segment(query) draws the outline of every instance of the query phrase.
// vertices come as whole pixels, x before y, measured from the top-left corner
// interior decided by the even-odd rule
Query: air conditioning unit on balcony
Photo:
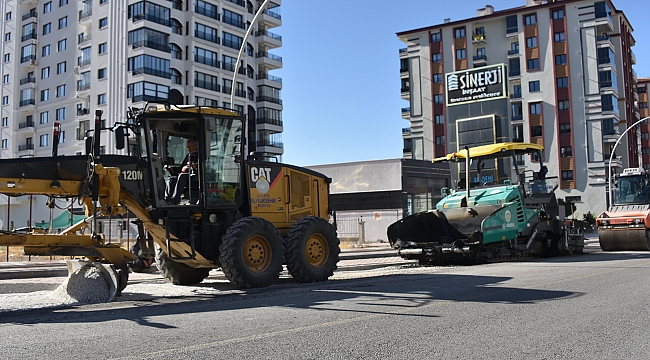
[[[73,68],[73,72],[78,75],[79,73],[79,68],[80,67],[76,66]]]
[[[30,65],[36,65],[36,60],[34,59],[30,59]]]

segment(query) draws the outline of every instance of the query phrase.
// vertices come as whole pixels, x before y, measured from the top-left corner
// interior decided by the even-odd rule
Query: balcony
[[[521,72],[520,69],[510,69],[508,74],[510,78],[511,77],[516,77],[521,76]]]
[[[518,99],[522,98],[522,93],[520,92],[512,92],[514,93],[510,94],[510,99]]]
[[[266,80],[277,83],[282,84],[282,78],[275,76],[263,73],[259,74],[256,77],[257,80]],[[260,85],[264,85],[263,83],[266,81],[262,81],[262,84],[257,84]]]
[[[21,41],[26,41],[32,39],[37,39],[37,37],[38,37],[36,32],[31,32],[31,33],[23,35],[21,38]]]
[[[87,108],[78,108],[76,113],[78,117],[79,116],[84,116],[90,114],[90,110]]]
[[[213,82],[202,80],[195,79],[195,83],[194,86],[200,88],[213,91],[220,92],[221,88],[219,84]]]
[[[220,21],[220,14],[216,11],[195,5],[195,13],[211,18],[215,20]]]
[[[35,150],[34,149],[34,144],[25,144],[23,145],[19,145],[18,150],[19,151]]]
[[[279,56],[263,51],[261,52],[257,52],[255,56],[257,58],[255,59],[260,59],[262,64],[265,65],[270,68],[281,68],[282,66],[282,58]]]
[[[78,82],[77,85],[77,91],[82,92],[80,91],[85,91],[90,89],[91,85],[89,82]]]
[[[512,142],[524,143],[522,142],[524,142],[524,138],[523,137],[520,137],[516,138],[512,138]],[[519,165],[521,165],[520,163]]]
[[[23,15],[22,17],[22,21],[28,20],[28,19],[32,18],[36,18],[38,17],[38,13],[34,10],[32,10],[28,13]]]
[[[609,46],[613,49],[614,49],[614,45],[611,37],[607,34],[601,34],[603,35],[598,35],[596,38],[597,44],[600,48],[601,45]]]
[[[275,7],[264,10],[259,19],[259,22],[262,27],[268,28],[280,26],[282,25],[281,16],[279,12],[279,6],[275,6]]]
[[[407,136],[411,134],[411,128],[409,127],[407,128],[402,128],[402,134],[403,136]]]
[[[244,90],[240,89],[236,89],[234,95],[238,97],[245,98],[247,97],[247,92]]]
[[[512,121],[522,121],[523,119],[523,115],[519,114],[520,115],[512,115],[511,120]]]
[[[87,19],[91,18],[92,14],[92,9],[84,11],[79,11],[79,21],[80,23]]]
[[[78,35],[78,43],[80,46],[83,42],[84,43],[92,40],[91,34],[86,33],[82,33]]]
[[[260,130],[283,131],[279,128],[283,127],[283,122],[282,120],[269,118],[261,116],[263,117],[258,117],[256,120],[256,124],[262,126],[258,126],[257,129]],[[263,126],[265,125],[270,125],[268,126]]]
[[[261,95],[256,98],[256,102],[269,102],[277,104],[282,105],[282,100],[278,98],[273,97],[269,96]]]
[[[473,63],[476,64],[483,64],[483,65],[487,64],[487,56],[485,55],[475,55],[477,56],[473,56]]]
[[[26,100],[21,100],[19,104],[20,107],[32,105],[35,105],[35,99],[24,99]]]
[[[519,56],[520,54],[519,49],[513,49],[509,50],[507,54],[509,58],[510,57]]]
[[[614,168],[623,168],[622,156],[614,156],[611,164],[613,169]],[[607,155],[604,155],[605,160],[604,161],[604,165],[605,167],[609,167],[609,160],[610,154],[605,154]]]
[[[245,7],[245,4],[243,0],[225,0],[227,1],[240,6],[243,7]]]
[[[36,82],[36,78],[33,76],[29,76],[20,80],[20,85],[28,84],[29,83],[34,83]]]
[[[635,84],[638,83],[638,77],[636,72],[633,68],[631,71],[632,75],[632,79]]]
[[[261,30],[256,32],[256,37],[260,38],[260,41],[266,45],[271,48],[276,48],[281,46],[282,44],[282,36],[276,34],[266,30]]]
[[[630,52],[630,56],[631,64],[633,65],[637,63],[635,54],[631,49]]]
[[[476,44],[479,43],[486,43],[486,38],[485,34],[474,34],[472,38],[472,43]]]
[[[267,140],[259,140],[256,142],[256,146],[259,147],[272,147],[282,149],[283,147],[283,142],[279,141]]]
[[[506,30],[506,37],[509,38],[514,37],[518,37],[518,31],[519,33],[518,26],[511,26],[513,27],[508,27]]]
[[[19,129],[29,128],[33,128],[35,126],[34,121],[25,121],[27,122],[23,122],[19,123]]]
[[[91,63],[91,59],[82,59],[84,60],[78,59],[78,66],[81,67],[89,66]]]

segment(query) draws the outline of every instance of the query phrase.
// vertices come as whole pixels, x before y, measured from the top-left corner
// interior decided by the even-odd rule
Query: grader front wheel
[[[220,252],[219,259],[224,273],[230,282],[240,288],[255,288],[268,286],[278,279],[284,263],[282,238],[279,232],[271,222],[258,217],[247,217],[236,222],[229,227],[222,239],[222,243],[219,248]]]
[[[306,217],[295,223],[289,231],[285,240],[285,253],[287,268],[292,276],[300,282],[318,282],[327,280],[332,275],[337,266],[340,251],[339,244],[339,240],[334,229],[326,220],[316,217]]]

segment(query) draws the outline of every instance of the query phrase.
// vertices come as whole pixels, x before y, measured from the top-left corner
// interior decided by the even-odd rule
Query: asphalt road
[[[205,359],[409,359],[420,358],[453,359],[650,359],[650,344],[647,330],[650,324],[650,264],[648,252],[605,253],[595,251],[580,256],[463,267],[421,267],[409,264],[359,271],[338,272],[331,281],[317,284],[297,284],[286,278],[270,288],[241,291],[218,279],[195,287],[181,287],[180,295],[165,295],[166,285],[153,280],[130,284],[125,295],[115,303],[0,313],[0,343],[3,359],[56,358]]]

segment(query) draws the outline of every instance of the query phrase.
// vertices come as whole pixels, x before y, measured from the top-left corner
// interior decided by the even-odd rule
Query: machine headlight
[[[609,225],[609,221],[607,220],[602,220],[601,223],[603,225]]]
[[[636,224],[640,224],[642,221],[642,219],[636,218],[632,221]]]

